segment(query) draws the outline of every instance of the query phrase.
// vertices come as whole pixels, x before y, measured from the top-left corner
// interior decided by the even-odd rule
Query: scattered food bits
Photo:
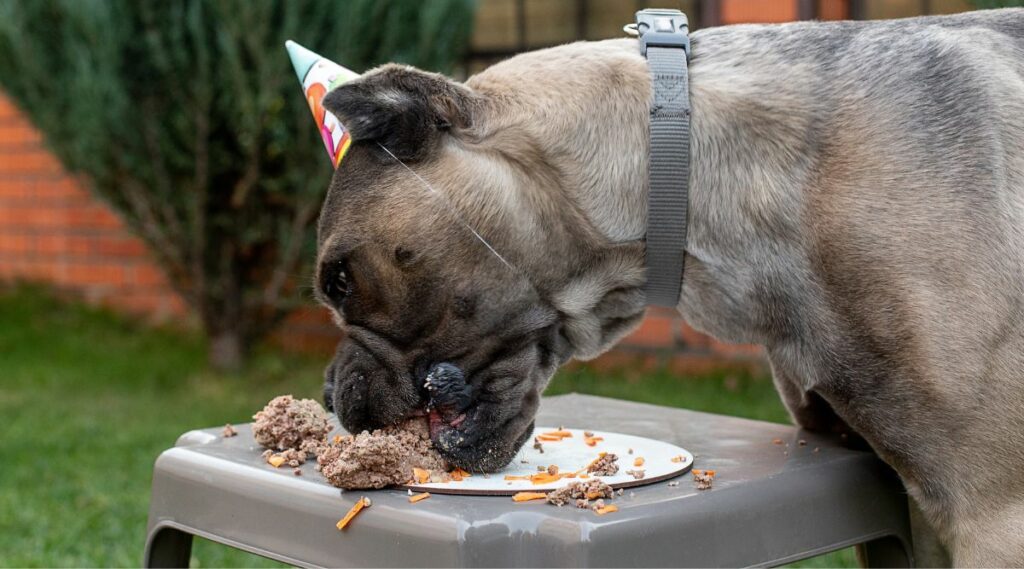
[[[560,439],[565,438],[569,438],[573,436],[571,432],[564,430],[560,428],[559,430],[544,433],[540,436],[546,436],[557,437]]]
[[[677,481],[672,481],[667,484],[670,487],[675,487],[679,486],[679,482]]]
[[[584,437],[588,438],[592,438],[594,435],[594,433],[590,431],[584,431]]]
[[[634,451],[632,450],[634,449],[630,448],[628,450],[628,454],[631,455],[632,455]]]
[[[271,455],[266,461],[275,468],[279,467],[287,461],[283,456],[279,455]]]
[[[416,494],[409,497],[408,500],[411,503],[416,503],[431,497],[431,494],[428,492],[424,492],[422,493]]]
[[[560,472],[558,466],[554,465],[549,465],[546,470],[550,475],[556,475]]]
[[[356,515],[365,508],[369,507],[371,503],[369,499],[362,496],[352,507],[341,520],[337,522],[336,526],[338,530],[344,530]]]
[[[613,476],[618,472],[619,468],[617,461],[617,455],[610,453],[601,453],[598,458],[591,462],[586,469],[587,473],[593,474],[599,476]]]
[[[544,452],[543,447],[540,441],[536,439],[534,441],[533,448],[543,455]]]
[[[596,479],[585,482],[573,482],[563,487],[548,493],[546,497],[548,503],[559,506],[579,500],[590,500],[598,498],[613,498],[613,489],[603,481]]]
[[[468,472],[460,468],[457,468],[450,473],[453,475],[457,475],[461,477],[466,478],[472,477],[472,475]],[[486,474],[485,477],[487,477]]]
[[[604,441],[603,437],[585,437],[584,440],[585,444],[589,446],[594,446],[599,442]]]
[[[561,441],[564,437],[542,434],[535,437],[541,441],[553,442],[557,442]]]
[[[674,463],[680,463],[684,462],[684,458],[681,454],[677,456],[673,457],[669,460]]]
[[[536,469],[540,472],[546,472],[547,470],[547,468],[543,466],[538,465]]]
[[[783,443],[782,439],[778,438],[774,438],[772,441],[772,444],[778,445],[782,445]]]
[[[237,436],[238,432],[230,423],[227,423],[224,428],[222,432],[222,437],[227,438]]]
[[[798,445],[801,446],[806,446],[807,442],[807,441],[803,439],[799,439],[801,440],[798,440]]]
[[[547,498],[547,493],[541,492],[520,492],[513,495],[512,499],[516,502],[520,502],[536,500],[542,500]]]
[[[643,466],[645,461],[643,457],[637,457],[634,461],[633,466],[638,467]]]
[[[603,515],[616,512],[618,511],[618,506],[611,504],[594,510],[597,515]]]
[[[335,435],[332,439],[332,443],[336,445],[337,445],[341,444],[342,440],[342,436],[340,435]]]
[[[624,494],[624,490],[621,488],[617,490],[617,494],[618,496],[622,496]]]
[[[430,471],[424,469],[413,467],[413,475],[415,481],[421,484],[426,483],[430,478]]]
[[[641,469],[637,469],[633,470],[628,470],[624,472],[638,480],[643,479],[645,475],[645,471]]]
[[[695,469],[691,471],[695,483],[695,487],[699,490],[705,490],[711,488],[716,473],[715,470],[701,470]]]
[[[815,447],[812,452],[814,453],[818,453],[820,451],[820,447]]]

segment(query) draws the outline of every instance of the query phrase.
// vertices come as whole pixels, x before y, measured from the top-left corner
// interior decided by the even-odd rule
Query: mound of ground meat
[[[333,486],[348,489],[383,488],[388,486],[406,483],[413,478],[413,469],[418,468],[443,475],[448,469],[447,464],[431,443],[426,419],[414,419],[401,424],[342,438],[321,448],[317,460],[317,468]]]
[[[282,395],[271,400],[264,408],[253,416],[254,420],[252,427],[253,436],[257,443],[267,448],[278,451],[296,449],[323,442],[331,429],[326,412],[319,403],[311,399],[296,400],[290,395]]]

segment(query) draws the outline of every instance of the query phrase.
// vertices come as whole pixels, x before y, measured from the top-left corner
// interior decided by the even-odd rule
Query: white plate
[[[505,480],[505,476],[528,476],[539,473],[537,466],[557,465],[559,472],[582,471],[602,452],[617,454],[619,470],[616,475],[598,477],[615,488],[639,486],[672,478],[685,473],[693,467],[692,453],[676,445],[643,437],[593,430],[594,437],[604,438],[593,446],[585,445],[583,429],[565,429],[573,434],[557,442],[542,440],[543,454],[533,448],[533,437],[526,443],[512,462],[502,470],[488,475],[476,474],[462,480],[443,483],[428,483],[403,486],[414,491],[444,494],[510,495],[522,491],[549,491],[580,480],[580,478],[563,478],[555,482],[534,485],[530,480]],[[629,470],[644,470],[644,478],[638,480],[625,472]],[[549,427],[536,427],[532,437],[558,429]],[[643,466],[634,466],[634,460],[643,458]],[[681,457],[681,462],[672,462],[674,457]]]

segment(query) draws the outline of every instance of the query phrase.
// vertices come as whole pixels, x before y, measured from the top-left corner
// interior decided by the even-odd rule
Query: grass
[[[317,398],[324,361],[264,351],[240,374],[217,374],[204,369],[205,351],[198,336],[177,331],[144,327],[108,312],[59,301],[38,289],[20,288],[0,294],[0,415],[4,422],[0,453],[5,461],[0,479],[0,566],[138,566],[141,562],[153,460],[181,433],[193,428],[248,420],[253,412],[278,393]],[[662,372],[636,379],[577,370],[561,373],[552,383],[549,393],[576,391],[784,422],[787,417],[767,378],[738,375],[681,379]],[[193,565],[279,567],[271,561],[199,539],[195,540]],[[802,563],[802,567],[855,566],[850,549]]]

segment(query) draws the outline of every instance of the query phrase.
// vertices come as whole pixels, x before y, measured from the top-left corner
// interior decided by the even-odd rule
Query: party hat
[[[350,135],[336,117],[322,106],[323,97],[331,90],[343,83],[360,75],[305,48],[293,41],[288,40],[285,45],[296,73],[298,77],[333,166],[337,168],[351,143]]]

